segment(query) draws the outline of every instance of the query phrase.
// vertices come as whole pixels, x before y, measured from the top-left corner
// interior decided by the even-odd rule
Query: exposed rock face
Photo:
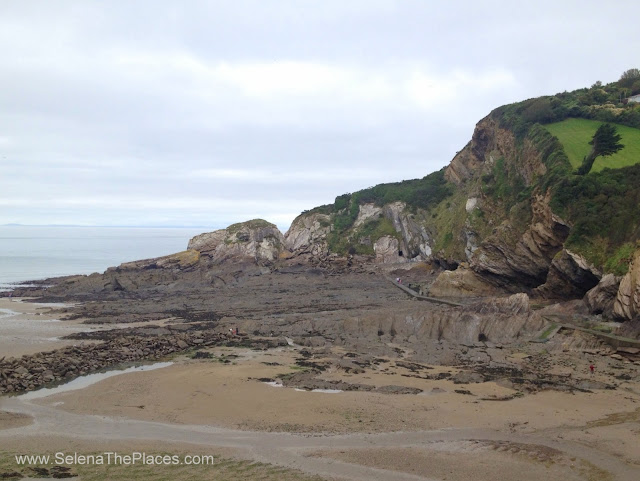
[[[583,297],[586,292],[597,286],[602,276],[599,270],[589,264],[584,257],[570,251],[563,249],[559,254],[555,256],[551,264],[545,284],[536,289],[537,293],[547,298],[562,298],[567,299]]]
[[[549,268],[556,253],[561,250],[570,230],[570,226],[551,211],[548,196],[536,195],[533,199],[531,208],[533,216],[530,226],[518,240],[515,228],[508,221],[504,221],[494,234],[485,239],[482,244],[474,253],[471,265],[472,269],[481,276],[494,283],[507,289],[534,288],[545,282]]]
[[[622,337],[626,337],[634,339],[640,339],[640,317],[636,317],[636,318],[630,321],[625,322],[617,332],[618,335]]]
[[[608,318],[612,317],[614,304],[618,291],[621,279],[613,274],[606,274],[595,287],[588,291],[584,298],[585,303],[592,314],[602,314]]]
[[[493,295],[496,294],[496,288],[489,284],[470,269],[460,267],[454,271],[448,270],[441,273],[429,289],[429,295],[436,297],[469,297]]]
[[[475,197],[470,197],[467,201],[465,207],[466,213],[470,213],[477,207],[479,198]]]
[[[459,185],[472,176],[475,171],[479,169],[482,164],[482,160],[473,155],[470,147],[473,142],[469,142],[464,149],[457,153],[447,168],[445,172],[446,179],[451,182],[455,183]]]
[[[375,242],[373,248],[376,255],[376,262],[384,264],[387,263],[396,263],[405,259],[406,258],[398,256],[399,248],[398,240],[394,237],[388,236],[383,236]]]
[[[528,294],[523,293],[518,293],[505,298],[491,298],[469,306],[465,309],[483,314],[500,313],[516,315],[523,314],[528,314],[531,312]]]
[[[620,284],[617,296],[614,305],[614,314],[617,318],[629,320],[634,318],[640,315],[640,250],[636,250],[632,263],[630,264],[628,273],[624,276]]]
[[[379,217],[382,213],[382,209],[374,204],[364,204],[359,206],[359,212],[357,217],[354,223],[354,227],[358,227],[368,221]]]
[[[265,261],[271,262],[277,260],[285,245],[285,239],[276,226],[261,219],[256,219],[250,221],[234,224],[225,229],[199,235],[189,240],[188,249],[197,251],[212,258],[216,263],[231,259],[241,259],[254,260],[258,262]]]
[[[517,150],[515,139],[511,131],[500,128],[497,122],[488,115],[477,124],[471,141],[454,158],[444,173],[448,180],[459,185],[470,179],[482,169],[486,163],[492,164],[498,158],[515,159]],[[536,176],[546,173],[546,167],[539,159],[539,155],[535,148],[529,141],[524,140],[522,160],[517,167],[519,173],[525,181],[526,185],[530,185]]]
[[[486,161],[491,162],[494,160],[490,153],[496,149],[507,155],[515,152],[515,146],[510,133],[499,128],[495,121],[489,116],[483,119],[477,124],[470,142],[456,155],[447,168],[445,172],[445,177],[450,181],[459,185],[470,179],[483,168]]]
[[[295,219],[284,237],[286,245],[292,251],[299,249],[308,247],[314,244],[322,243],[326,238],[327,234],[331,231],[331,219],[329,215],[316,213],[310,214],[302,214]]]
[[[430,237],[424,226],[421,225],[414,221],[406,211],[406,204],[402,202],[395,202],[384,206],[383,211],[384,216],[391,221],[395,229],[403,238],[398,250],[402,250],[403,256],[408,259],[412,259],[418,257],[422,259],[427,259],[431,256],[432,250]]]
[[[353,236],[369,222],[383,218],[391,223],[398,236],[387,235],[377,238],[363,237],[360,242],[373,248],[376,263],[405,263],[414,260],[425,260],[430,258],[432,253],[431,238],[426,228],[414,219],[404,202],[393,202],[382,207],[372,204],[360,204],[358,215],[353,224],[343,235],[347,237]],[[328,254],[327,241],[327,236],[332,230],[333,214],[305,213],[296,218],[285,235],[286,247],[293,252],[307,251],[315,256]]]

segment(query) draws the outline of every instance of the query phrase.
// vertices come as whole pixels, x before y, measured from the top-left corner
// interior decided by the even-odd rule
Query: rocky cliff
[[[380,264],[403,264],[420,261],[431,261],[448,269],[471,269],[474,273],[472,285],[484,283],[514,291],[531,290],[544,284],[555,255],[561,251],[570,231],[569,224],[553,212],[550,206],[550,194],[534,189],[535,181],[547,171],[543,155],[529,138],[520,143],[510,130],[500,127],[496,119],[490,116],[478,122],[472,139],[441,173],[442,183],[448,187],[446,194],[432,202],[417,202],[404,193],[414,186],[397,185],[398,197],[406,196],[409,201],[381,202],[374,190],[372,203],[352,195],[348,202],[331,206],[322,213],[315,210],[298,217],[285,237],[288,249],[303,248],[369,255],[372,262]],[[419,186],[409,193],[439,186],[437,179],[425,187]],[[519,200],[516,187],[530,191],[529,195]],[[470,275],[460,274],[455,284],[460,286],[460,278],[471,279]],[[454,287],[445,289],[448,293],[454,293]],[[463,289],[458,293],[464,295],[467,290]]]
[[[529,101],[498,109],[478,123],[471,140],[453,159],[446,169],[419,180],[379,186],[338,197],[334,204],[314,209],[299,216],[285,236],[287,249],[343,256],[358,255],[366,257],[370,263],[397,267],[423,261],[446,269],[431,287],[433,295],[473,296],[499,292],[523,292],[543,298],[578,299],[590,292],[589,300],[585,298],[590,310],[628,319],[638,314],[633,293],[638,281],[632,272],[624,278],[618,295],[616,276],[606,278],[605,286],[599,283],[609,269],[608,260],[624,242],[635,241],[639,232],[630,231],[611,240],[589,222],[589,217],[605,211],[598,193],[598,181],[605,189],[609,180],[596,177],[581,178],[573,174],[562,145],[542,126],[533,122],[518,124],[533,103]],[[582,198],[573,200],[568,192],[578,193]],[[620,194],[629,198],[629,192],[619,188]],[[632,220],[634,206],[625,215]],[[616,290],[615,310],[611,293]],[[627,265],[618,265],[617,271],[627,269]]]

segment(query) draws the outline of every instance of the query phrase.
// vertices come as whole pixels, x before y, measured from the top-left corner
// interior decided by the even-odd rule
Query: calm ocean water
[[[32,226],[0,226],[0,290],[6,290],[8,284],[57,276],[103,272],[109,267],[118,265],[124,262],[161,256],[185,250],[189,239],[195,235],[212,230],[205,228],[131,228]]]

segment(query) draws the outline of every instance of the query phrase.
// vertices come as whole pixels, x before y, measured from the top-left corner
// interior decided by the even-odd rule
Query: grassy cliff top
[[[546,129],[561,142],[572,166],[576,170],[582,163],[583,159],[588,153],[590,149],[589,142],[602,122],[593,120],[578,118],[569,118],[559,122],[546,125]],[[594,164],[591,172],[598,172],[606,168],[620,168],[630,166],[640,162],[640,129],[613,123],[622,137],[621,143],[625,146],[621,151],[608,157],[599,157]]]

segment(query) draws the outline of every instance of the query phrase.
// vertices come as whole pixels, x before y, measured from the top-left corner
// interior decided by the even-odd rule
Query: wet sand
[[[56,447],[62,438],[90,436],[94,443],[103,440],[130,444],[136,439],[159,446],[167,441],[234,450],[236,456],[298,469],[311,474],[348,479],[415,480],[419,479],[476,480],[492,479],[607,480],[635,480],[640,472],[640,454],[637,442],[640,429],[640,396],[635,385],[623,386],[617,391],[599,390],[590,393],[542,392],[505,401],[488,401],[481,398],[506,395],[511,391],[492,382],[454,385],[450,380],[425,380],[406,376],[407,371],[391,362],[355,375],[338,370],[322,373],[323,378],[341,378],[352,382],[419,387],[424,394],[385,394],[368,392],[312,393],[285,387],[272,387],[261,380],[297,371],[298,348],[286,348],[264,351],[220,347],[211,349],[214,359],[195,360],[182,356],[174,359],[175,364],[163,369],[119,375],[77,391],[58,394],[28,403],[15,398],[2,398],[0,408],[32,416],[40,426],[37,430],[28,425],[14,429],[0,416],[0,449],[6,449],[15,441],[27,447],[45,433]],[[434,371],[452,368],[433,366]],[[456,388],[473,394],[456,393]]]
[[[64,305],[58,304],[40,304],[17,298],[13,299],[5,298],[0,298],[0,356],[15,357],[79,344],[79,341],[67,340],[60,339],[60,337],[79,332],[90,330],[88,326],[84,326],[80,320],[68,321],[61,321],[55,310]]]
[[[61,338],[75,333],[154,325],[163,325],[172,320],[169,318],[151,323],[147,322],[140,322],[104,325],[96,324],[85,324],[83,319],[61,320],[66,314],[62,315],[57,312],[60,308],[69,306],[68,304],[46,303],[38,303],[32,302],[28,299],[14,298],[0,298],[0,357],[19,357],[25,355],[67,347],[101,341],[85,340],[70,340]]]

